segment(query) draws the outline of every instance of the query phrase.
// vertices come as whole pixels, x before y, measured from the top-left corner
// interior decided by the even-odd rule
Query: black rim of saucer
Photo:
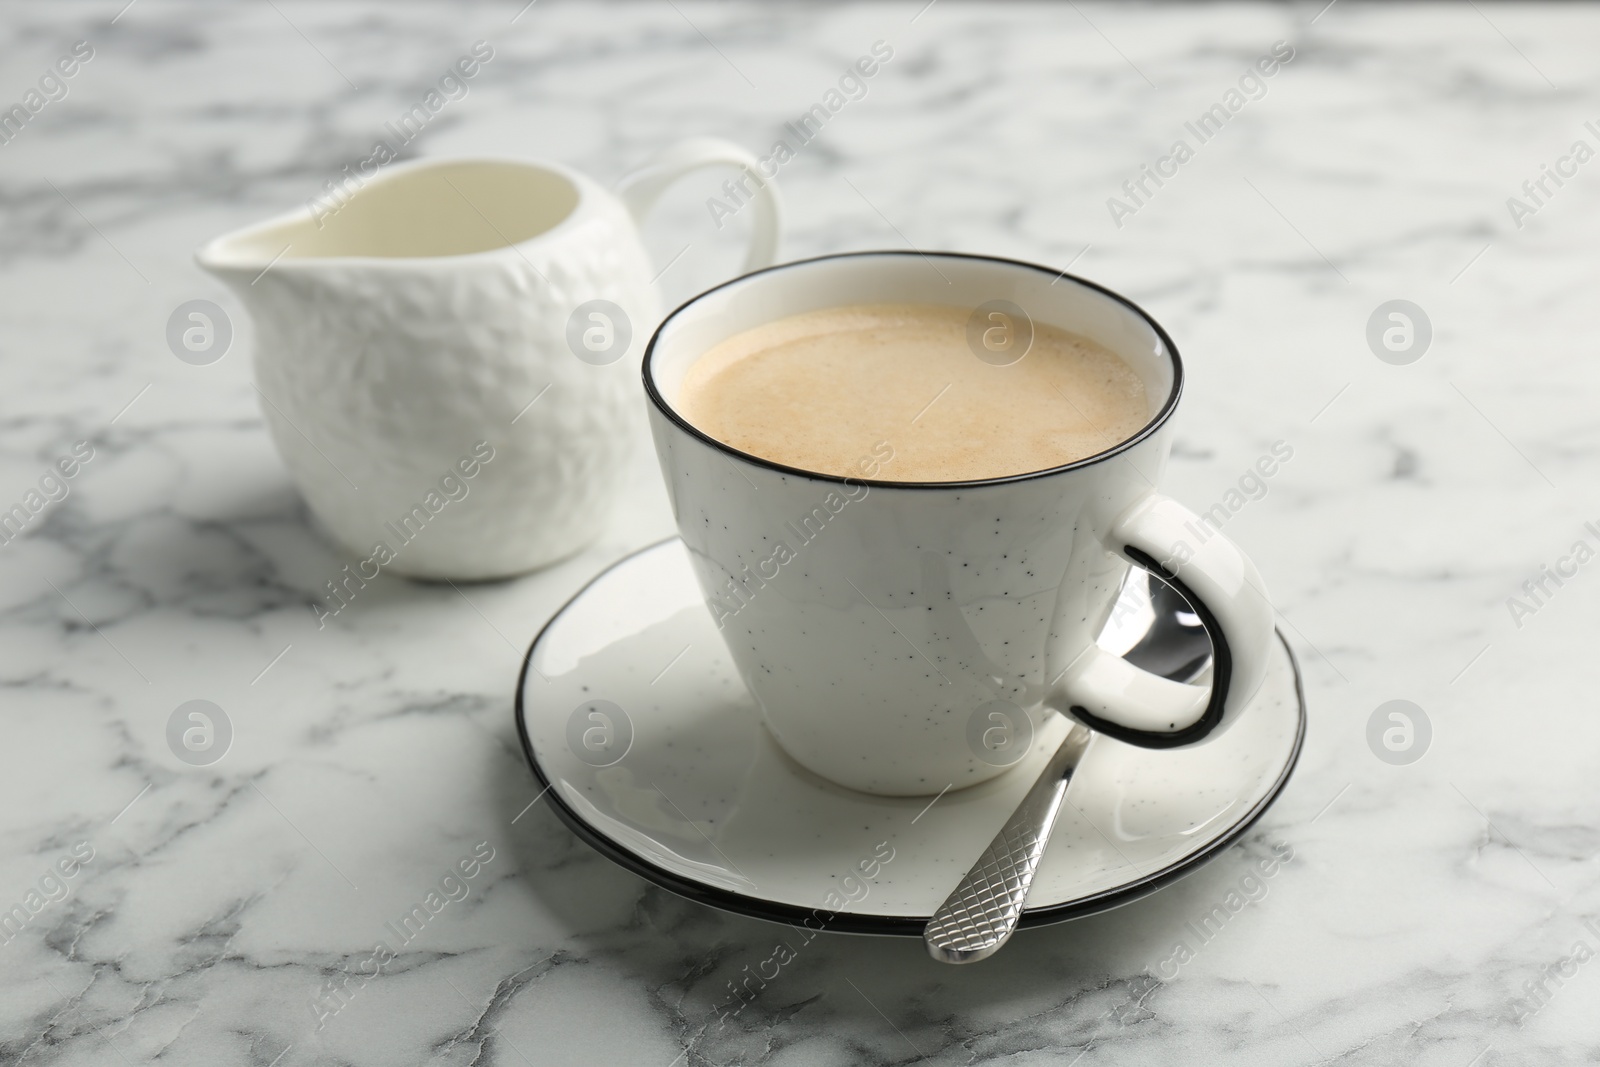
[[[930,916],[892,916],[823,911],[777,902],[700,883],[649,862],[585,821],[559,794],[537,758],[527,730],[525,698],[532,657],[548,631],[596,584],[624,564],[680,539],[673,537],[645,546],[618,559],[594,575],[552,615],[531,642],[520,670],[515,698],[516,727],[528,763],[557,816],[577,836],[616,864],[679,896],[726,911],[783,924],[830,932],[920,937]],[[1280,629],[1277,636],[1289,659],[1295,683],[1297,726],[1292,748],[1279,775],[1260,800],[1224,834],[1159,871],[1096,894],[1023,912],[1018,928],[1040,927],[1083,917],[1133,902],[1192,872],[1239,840],[1278,798],[1298,764],[1307,726],[1307,712],[1301,668],[1291,646]]]

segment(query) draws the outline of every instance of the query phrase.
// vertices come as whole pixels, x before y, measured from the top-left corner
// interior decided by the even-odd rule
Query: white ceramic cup
[[[1235,719],[1262,683],[1273,633],[1272,613],[1254,565],[1222,535],[1196,536],[1205,526],[1193,512],[1155,490],[1169,450],[1168,424],[1180,397],[1183,373],[1177,350],[1161,327],[1133,303],[1094,284],[1032,264],[970,255],[879,252],[824,257],[769,268],[706,291],[667,316],[645,351],[643,371],[655,442],[678,525],[734,661],[779,743],[800,765],[841,785],[885,795],[930,794],[987,780],[1020,760],[1046,708],[1064,712],[1112,737],[1150,748],[1197,744]],[[863,458],[859,480],[794,469],[741,452],[694,428],[675,406],[686,371],[709,348],[733,334],[803,311],[860,303],[911,302],[975,308],[1007,300],[1030,318],[1084,335],[1116,352],[1143,379],[1152,408],[1143,430],[1092,457],[1037,473],[965,482],[909,483],[877,479],[893,434]],[[1213,640],[1214,668],[1210,685],[1183,685],[1146,672],[1095,644],[1131,563],[1153,570],[1187,598]]]
[[[603,528],[630,452],[639,443],[637,365],[644,342],[660,316],[653,269],[638,236],[637,223],[669,184],[690,170],[713,166],[743,167],[756,176],[746,270],[773,262],[779,231],[779,197],[751,154],[728,142],[699,138],[679,143],[622,183],[615,195],[576,171],[553,163],[508,159],[433,159],[393,164],[301,209],[215,239],[196,253],[201,265],[223,279],[246,305],[256,326],[255,380],[265,418],[284,462],[319,523],[362,564],[424,578],[486,579],[520,573],[568,556],[586,546]]]

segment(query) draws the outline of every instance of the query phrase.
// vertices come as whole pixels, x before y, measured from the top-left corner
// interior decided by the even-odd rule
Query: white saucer
[[[699,592],[682,542],[673,539],[639,551],[596,576],[535,637],[519,682],[515,714],[525,751],[556,812],[578,836],[627,869],[690,899],[755,917],[843,932],[920,935],[926,921],[1005,821],[1067,729],[1059,715],[1048,720],[1024,761],[992,781],[937,797],[881,798],[833,786],[790,761],[765,730]],[[1225,734],[1195,748],[1154,751],[1095,736],[1070,787],[1069,802],[1031,891],[1022,927],[1067,920],[1117,906],[1160,888],[1220,853],[1260,816],[1284,787],[1299,755],[1306,719],[1297,663],[1283,643],[1254,702]]]

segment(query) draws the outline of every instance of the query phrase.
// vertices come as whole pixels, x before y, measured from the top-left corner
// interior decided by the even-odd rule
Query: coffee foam
[[[1152,416],[1143,381],[1123,360],[1093,340],[1036,322],[1031,349],[1017,363],[999,367],[979,359],[967,341],[968,308],[915,304],[879,304],[829,308],[786,317],[730,337],[704,353],[687,371],[676,406],[695,427],[737,449],[785,465],[836,476],[862,477],[861,460],[887,441],[894,458],[870,477],[898,481],[958,481],[999,477],[1048,469],[1102,452],[1139,432]]]

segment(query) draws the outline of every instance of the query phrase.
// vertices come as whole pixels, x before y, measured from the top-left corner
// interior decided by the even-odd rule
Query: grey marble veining
[[[81,440],[94,455],[0,552],[0,910],[23,904],[29,920],[0,943],[0,1062],[26,1064],[535,1064],[1260,1063],[1566,1064],[1600,1057],[1600,880],[1594,637],[1600,566],[1571,561],[1600,515],[1600,365],[1592,358],[1600,161],[1560,163],[1600,120],[1593,52],[1600,11],[1580,5],[1203,6],[570,4],[95,3],[9,7],[0,102],[9,109],[81,39],[94,54],[0,151],[0,511],[19,501]],[[1226,525],[1262,568],[1306,669],[1313,724],[1299,774],[1246,841],[1191,878],[1113,913],[1021,935],[986,965],[942,968],[915,941],[820,936],[734,1018],[721,1017],[729,982],[771,954],[786,928],[714,912],[646,885],[580,844],[536,798],[510,722],[511,688],[526,641],[591,572],[672,529],[653,458],[641,454],[607,537],[571,562],[513,582],[455,588],[384,578],[320,632],[309,606],[343,561],[311,526],[269,443],[250,382],[251,331],[236,303],[193,265],[189,250],[216,233],[312,198],[478,39],[496,50],[467,97],[446,107],[404,154],[522,153],[565,161],[609,183],[677,136],[713,132],[763,152],[877,40],[895,56],[779,175],[789,206],[786,255],[889,246],[980,251],[1059,264],[1141,300],[1174,335],[1190,370],[1169,489],[1198,510],[1214,505],[1279,440],[1294,456]],[[737,219],[719,234],[705,207],[721,178],[689,179],[663,203],[647,237],[661,264],[669,303],[720,279],[738,262]],[[1281,40],[1294,50],[1264,87],[1117,223],[1108,205]],[[233,351],[210,367],[179,363],[162,337],[171,310],[202,296],[236,317]],[[193,698],[224,708],[235,733],[224,759],[192,768],[167,749],[167,716]],[[1395,298],[1425,309],[1433,341],[1420,361],[1391,366],[1367,347],[1368,317]],[[1433,732],[1424,758],[1396,767],[1368,747],[1369,718],[1397,698],[1423,708]],[[1264,892],[1205,941],[1190,929],[1275,845],[1293,850]],[[477,848],[491,857],[408,939],[390,929]],[[380,940],[394,952],[376,979],[356,981]]]

